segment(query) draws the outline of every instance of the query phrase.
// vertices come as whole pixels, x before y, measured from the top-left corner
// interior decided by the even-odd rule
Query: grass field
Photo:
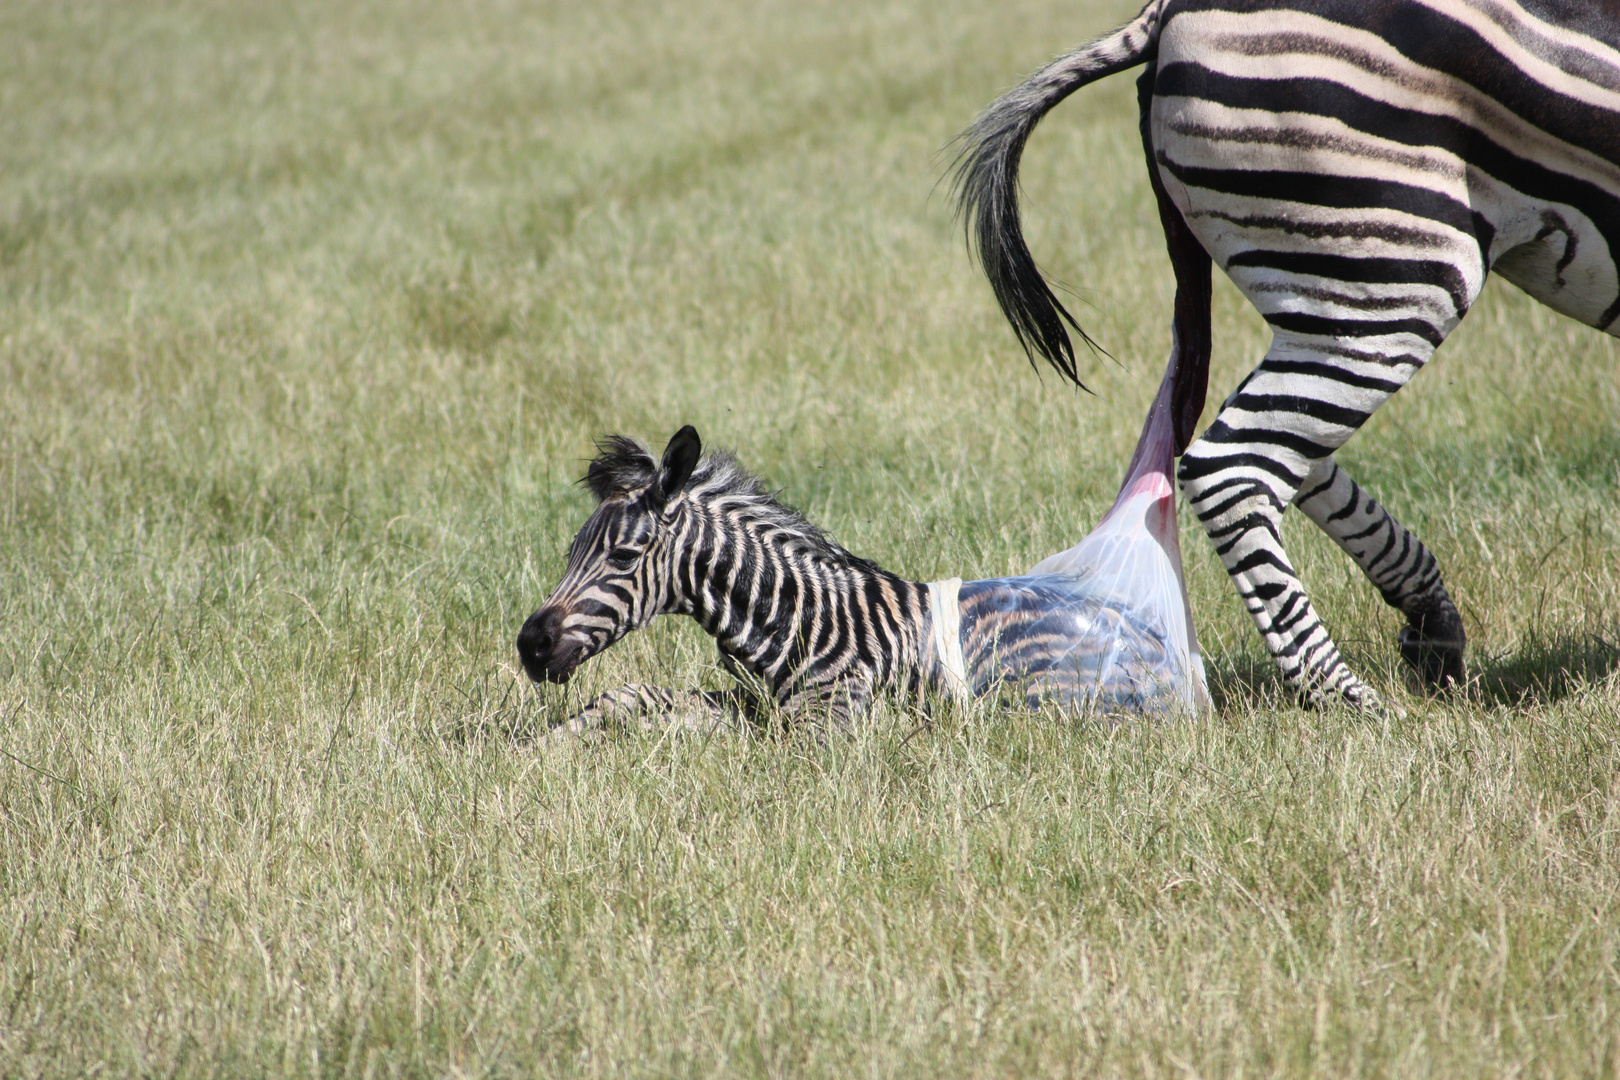
[[[849,547],[919,579],[1015,572],[1083,535],[1112,497],[1167,350],[1171,283],[1144,174],[1128,77],[1087,89],[1047,120],[1026,156],[1030,242],[1114,357],[1085,363],[1090,397],[1028,368],[964,251],[943,186],[941,150],[985,102],[1048,56],[1130,15],[1135,3],[794,2],[94,3],[18,0],[0,12],[0,1076],[1610,1076],[1620,1074],[1620,363],[1615,344],[1495,283],[1438,359],[1352,442],[1343,460],[1436,550],[1469,628],[1474,682],[1464,699],[1430,703],[1407,689],[1391,642],[1399,621],[1328,542],[1290,521],[1295,561],[1349,657],[1408,712],[1383,721],[1294,708],[1202,535],[1182,541],[1219,713],[1197,723],[1120,725],[978,708],[936,719],[888,705],[855,737],[830,743],[623,736],[589,748],[513,741],[617,681],[723,686],[709,643],[690,624],[662,623],[588,665],[567,691],[526,685],[510,642],[555,579],[589,499],[574,483],[597,435],[621,430],[659,445],[683,422],[736,451]],[[1218,280],[1212,401],[1219,402],[1266,347],[1260,319]]]

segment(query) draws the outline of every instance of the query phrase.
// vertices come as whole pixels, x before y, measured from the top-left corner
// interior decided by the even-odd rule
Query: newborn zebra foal
[[[1082,578],[1068,574],[932,584],[909,581],[847,551],[770,493],[725,452],[703,458],[696,430],[686,425],[671,439],[660,462],[636,442],[618,435],[603,441],[583,480],[600,503],[571,545],[565,574],[544,604],[523,626],[516,643],[524,668],[535,682],[565,683],[580,664],[662,613],[691,615],[717,642],[722,665],[744,685],[730,691],[682,691],[633,683],[600,696],[561,727],[581,732],[607,724],[637,721],[716,727],[761,716],[760,688],[773,699],[784,720],[843,726],[864,712],[876,691],[892,686],[918,696],[931,689],[964,697],[1015,681],[1032,704],[1048,697],[1070,704],[1163,711],[1177,702],[1163,690],[1176,657],[1167,630],[1127,606],[1088,594]]]

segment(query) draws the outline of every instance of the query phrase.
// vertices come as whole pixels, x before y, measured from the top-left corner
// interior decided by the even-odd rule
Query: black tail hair
[[[1032,365],[1037,351],[1062,375],[1082,387],[1066,322],[1090,348],[1102,351],[1055,295],[1031,255],[1022,234],[1019,212],[1018,170],[1023,149],[1032,130],[1049,111],[1076,90],[1096,80],[1151,60],[1156,52],[1159,0],[1151,0],[1135,20],[1118,30],[1057,59],[991,104],[960,137],[961,148],[953,167],[953,183],[959,217],[1003,311]]]

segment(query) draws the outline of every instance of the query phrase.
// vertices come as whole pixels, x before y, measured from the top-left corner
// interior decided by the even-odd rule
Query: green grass
[[[1028,369],[964,252],[940,178],[947,142],[991,97],[1048,56],[1131,14],[1133,3],[600,4],[24,3],[0,14],[0,1075],[1163,1076],[1616,1076],[1620,1057],[1620,356],[1613,342],[1494,284],[1439,358],[1352,442],[1343,460],[1439,553],[1471,634],[1475,684],[1465,700],[1429,703],[1406,688],[1391,642],[1399,621],[1326,540],[1289,521],[1295,561],[1349,657],[1409,711],[1398,721],[1299,712],[1285,696],[1206,540],[1185,534],[1190,588],[1221,711],[1197,724],[1116,726],[981,708],[920,720],[893,706],[847,742],[618,738],[590,747],[516,745],[511,737],[624,679],[721,686],[709,643],[691,625],[661,624],[590,664],[566,693],[524,683],[510,641],[553,582],[588,498],[573,484],[597,434],[621,430],[659,444],[686,421],[751,464],[852,549],[920,579],[1015,572],[1083,535],[1111,498],[1167,351],[1171,283],[1144,175],[1128,78],[1088,88],[1046,121],[1026,157],[1031,243],[1118,362],[1087,362],[1088,397]],[[1218,402],[1266,346],[1263,324],[1219,281],[1212,400]]]

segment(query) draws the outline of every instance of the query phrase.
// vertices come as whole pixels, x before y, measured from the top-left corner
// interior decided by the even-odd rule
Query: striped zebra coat
[[[566,682],[582,662],[664,613],[689,615],[716,640],[722,663],[742,684],[731,691],[683,691],[634,683],[600,696],[561,727],[575,733],[628,722],[707,728],[763,718],[768,698],[784,722],[842,726],[864,712],[873,695],[887,687],[915,697],[931,691],[963,697],[1017,685],[1032,706],[1048,699],[1068,705],[1165,713],[1179,709],[1193,691],[1172,685],[1187,656],[1175,654],[1174,634],[1147,614],[1089,593],[1083,578],[1060,573],[1014,578],[926,583],[911,581],[847,552],[794,510],[782,504],[726,453],[699,459],[700,441],[689,425],[674,436],[659,463],[635,442],[618,436],[604,441],[584,480],[600,502],[571,545],[564,577],[518,635],[517,648],[526,671],[537,682]]]
[[[663,613],[689,615],[716,640],[722,664],[742,685],[733,691],[686,691],[632,684],[598,697],[564,726],[573,732],[644,718],[702,726],[756,717],[768,694],[786,721],[843,724],[866,709],[873,692],[896,685],[914,692],[941,680],[930,650],[929,589],[847,552],[721,453],[700,460],[701,442],[689,425],[673,436],[659,463],[634,441],[618,436],[604,441],[584,480],[600,504],[571,545],[566,573],[543,605],[523,626],[516,643],[525,670],[537,682],[566,682],[581,663]]]
[[[1056,60],[990,106],[967,132],[957,174],[961,209],[991,284],[1021,343],[1073,379],[1076,365],[1065,323],[1080,329],[1044,282],[1025,245],[1018,221],[1017,167],[1035,123],[1069,94],[1102,76],[1146,64],[1138,83],[1143,144],[1177,283],[1172,340],[1190,377],[1178,392],[1179,480],[1282,672],[1306,699],[1373,707],[1378,698],[1345,664],[1290,564],[1278,531],[1284,510],[1296,505],[1346,552],[1407,622],[1397,641],[1403,656],[1430,686],[1449,687],[1463,680],[1464,629],[1432,553],[1335,463],[1334,452],[1423,365],[1466,313],[1492,269],[1553,309],[1614,334],[1620,306],[1620,4],[1603,0],[1152,0],[1129,25]],[[1265,357],[1222,406],[1210,428],[1192,442],[1207,379],[1211,258],[1269,322],[1274,337]]]

